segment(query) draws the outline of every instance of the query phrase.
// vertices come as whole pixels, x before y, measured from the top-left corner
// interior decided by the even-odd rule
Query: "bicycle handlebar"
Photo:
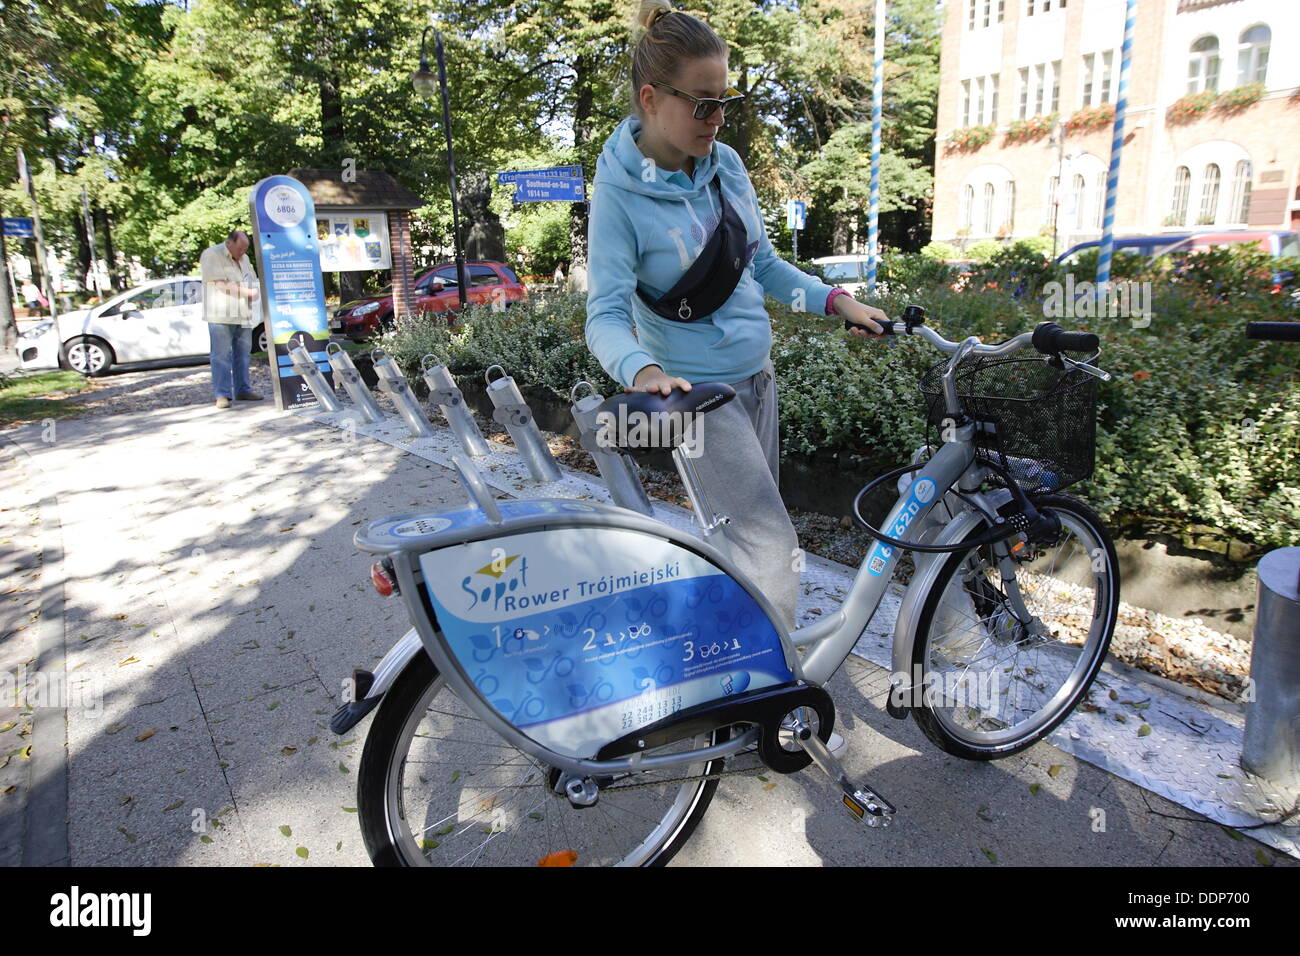
[[[1291,342],[1300,342],[1300,322],[1283,322],[1261,321],[1259,322],[1248,322],[1246,326],[1246,337],[1249,339]]]

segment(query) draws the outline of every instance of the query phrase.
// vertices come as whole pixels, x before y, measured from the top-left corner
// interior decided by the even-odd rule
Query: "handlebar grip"
[[[882,328],[881,336],[894,334],[893,322],[877,322]],[[855,328],[861,328],[870,334],[870,330],[865,327],[852,322],[847,317],[844,321],[844,330],[849,331]]]
[[[1249,339],[1291,342],[1300,342],[1300,322],[1281,322],[1262,321],[1246,323],[1246,337]]]
[[[1054,322],[1043,322],[1038,325],[1032,336],[1031,343],[1036,350],[1045,354],[1055,354],[1062,351],[1093,352],[1099,349],[1099,338],[1095,333],[1066,331]]]

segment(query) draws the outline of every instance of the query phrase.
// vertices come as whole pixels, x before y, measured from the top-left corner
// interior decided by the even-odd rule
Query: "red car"
[[[392,326],[394,315],[392,288],[390,283],[376,295],[352,301],[337,309],[330,321],[331,332],[342,334],[356,341],[360,341]],[[491,304],[499,299],[505,307],[528,298],[527,290],[510,268],[498,261],[466,262],[465,269],[469,287],[466,291],[467,301],[472,304]],[[415,283],[415,313],[450,314],[460,309],[456,263],[443,263],[419,275]]]

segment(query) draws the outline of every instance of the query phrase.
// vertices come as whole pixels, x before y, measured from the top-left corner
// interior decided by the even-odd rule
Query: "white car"
[[[840,286],[851,295],[858,297],[866,292],[866,277],[870,259],[864,255],[841,255],[824,257],[813,259],[813,263],[823,268],[824,280],[827,284]],[[877,291],[883,291],[881,282],[877,282]]]
[[[101,376],[118,364],[176,358],[207,356],[210,351],[209,330],[202,313],[203,284],[198,277],[176,277],[149,281],[92,308],[59,315],[57,328],[49,319],[20,334],[16,350],[24,369],[67,367],[86,375]],[[259,345],[260,327],[254,330],[254,349]]]

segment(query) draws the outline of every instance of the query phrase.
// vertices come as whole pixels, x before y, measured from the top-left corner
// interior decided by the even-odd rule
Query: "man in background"
[[[200,258],[200,271],[204,286],[204,318],[209,323],[212,385],[216,408],[229,409],[232,400],[257,401],[262,397],[252,391],[249,375],[249,363],[253,314],[252,302],[260,295],[247,253],[251,240],[246,232],[237,229],[230,232],[225,241],[205,249]]]

